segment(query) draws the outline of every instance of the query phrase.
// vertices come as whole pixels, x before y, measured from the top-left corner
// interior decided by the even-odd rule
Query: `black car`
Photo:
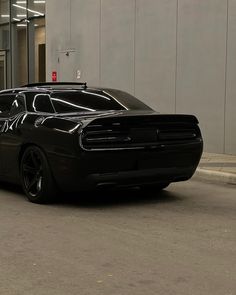
[[[133,96],[120,90],[87,87],[87,83],[46,83],[26,85],[20,88],[0,91],[0,178],[4,181],[8,181],[21,184],[29,200],[36,203],[44,203],[52,200],[57,191],[75,192],[84,189],[90,189],[104,187],[121,187],[138,186],[142,188],[154,187],[159,190],[167,187],[170,183],[187,180],[192,177],[197,167],[202,153],[203,145],[201,134],[196,117],[189,115],[159,114]]]

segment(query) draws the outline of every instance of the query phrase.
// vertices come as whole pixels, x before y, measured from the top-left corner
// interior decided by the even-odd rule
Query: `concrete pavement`
[[[134,191],[111,192],[88,195],[83,194],[59,201],[55,204],[45,206],[32,204],[26,201],[23,194],[19,191],[1,187],[0,196],[0,295],[7,295],[143,295],[223,295],[234,295],[236,288],[236,205],[235,190],[233,186],[218,185],[193,181],[189,181],[172,185],[163,193]]]
[[[226,184],[231,184],[236,185],[236,156],[232,155],[219,154],[211,153],[204,153],[203,155],[199,166],[194,177],[199,179],[217,183]]]

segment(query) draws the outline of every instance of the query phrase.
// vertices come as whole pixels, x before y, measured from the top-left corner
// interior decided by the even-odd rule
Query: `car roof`
[[[36,92],[40,93],[51,94],[57,92],[61,92],[66,91],[64,92],[71,91],[85,91],[85,90],[90,92],[101,91],[112,91],[117,90],[112,88],[96,87],[88,87],[86,81],[85,83],[65,82],[47,82],[45,83],[37,83],[25,85],[21,87],[2,90],[1,89],[0,94],[6,94],[29,93]]]
[[[21,87],[9,89],[4,90],[0,91],[0,94],[7,94],[23,92],[30,92],[34,91],[41,92],[45,92],[50,93],[56,91],[71,91],[69,90],[76,91],[86,90],[89,91],[100,91],[109,90],[105,88],[95,87],[87,87],[87,83],[86,82],[82,83],[68,82],[47,82],[45,83],[37,83],[25,85]]]

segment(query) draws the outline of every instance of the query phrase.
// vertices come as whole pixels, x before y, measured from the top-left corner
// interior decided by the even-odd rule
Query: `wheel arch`
[[[40,149],[45,155],[47,158],[47,156],[43,148],[40,146],[34,143],[28,142],[29,143],[25,143],[21,145],[18,155],[18,166],[20,170],[20,168],[21,160],[24,153],[27,148],[31,146],[34,146]]]

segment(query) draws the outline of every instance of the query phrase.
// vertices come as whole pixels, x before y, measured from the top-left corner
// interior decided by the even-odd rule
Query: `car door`
[[[5,165],[8,159],[8,152],[7,154],[5,147],[4,149],[5,139],[5,132],[8,127],[8,124],[10,115],[10,111],[12,104],[16,97],[16,94],[11,93],[3,94],[0,94],[0,176],[4,176],[5,169]]]

